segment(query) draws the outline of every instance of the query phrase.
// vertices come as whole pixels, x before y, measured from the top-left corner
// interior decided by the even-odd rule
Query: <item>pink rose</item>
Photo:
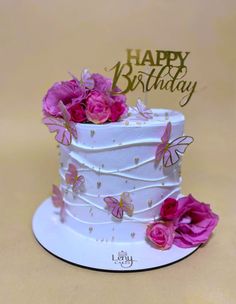
[[[96,73],[95,73],[91,75],[92,79],[93,79],[95,84],[94,85],[94,90],[98,91],[105,94],[109,94],[112,88],[112,80],[103,76],[103,75]]]
[[[174,244],[178,246],[184,248],[193,247],[201,244],[206,242],[210,236],[213,230],[216,226],[219,219],[217,215],[213,213],[211,209],[209,204],[202,203],[198,201],[191,195],[181,198],[178,201],[177,221],[175,233]]]
[[[79,123],[85,122],[87,119],[84,107],[85,106],[80,103],[75,103],[68,108],[68,112],[69,112],[71,116],[71,120],[74,122]]]
[[[164,202],[161,208],[160,213],[160,217],[164,220],[175,220],[177,217],[178,205],[178,201],[176,199],[172,198],[167,198]]]
[[[111,111],[109,105],[109,97],[97,91],[92,91],[89,95],[87,99],[86,114],[88,120],[94,123],[99,124],[103,123],[107,121],[111,113]]]
[[[111,110],[111,114],[109,118],[109,120],[113,122],[117,121],[124,115],[128,112],[128,107],[126,103],[126,96],[121,94],[122,95],[113,96],[112,99],[114,101],[112,101],[110,106]]]
[[[59,83],[55,83],[48,91],[46,95],[43,100],[43,111],[46,116],[56,116],[56,117],[60,116],[60,110],[58,106],[60,99],[66,107],[67,107],[73,104],[73,103],[80,102],[85,98],[86,98],[86,91],[84,87],[78,85],[76,81],[75,80],[71,80],[69,81],[64,81]]]
[[[164,250],[168,249],[172,246],[174,238],[174,226],[172,222],[165,222],[159,221],[148,225],[146,231],[146,235],[149,240],[159,249]]]

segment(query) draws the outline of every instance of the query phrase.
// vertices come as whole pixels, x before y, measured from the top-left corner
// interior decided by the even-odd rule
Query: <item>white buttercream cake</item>
[[[100,242],[135,242],[144,240],[147,224],[158,218],[161,205],[165,199],[169,197],[176,198],[180,193],[181,178],[180,173],[180,161],[169,167],[164,167],[162,162],[156,164],[155,157],[157,144],[161,142],[161,137],[168,122],[172,123],[171,140],[183,135],[184,127],[184,117],[182,113],[164,109],[152,109],[153,115],[151,119],[145,120],[138,116],[133,109],[129,108],[129,115],[117,122],[102,124],[77,123],[76,127],[78,136],[77,140],[73,139],[70,146],[60,145],[60,164],[61,188],[64,192],[66,219],[64,225],[85,236]],[[123,192],[128,192],[133,203],[133,212],[131,216],[124,212],[123,219],[119,220],[110,213],[103,198],[113,197],[119,200]],[[69,164],[75,164],[79,174],[83,175],[85,182],[78,192],[73,192],[66,182],[65,177]]]

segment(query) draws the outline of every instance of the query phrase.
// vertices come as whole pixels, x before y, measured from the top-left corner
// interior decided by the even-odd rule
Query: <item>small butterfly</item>
[[[147,108],[145,104],[143,103],[141,99],[138,99],[136,103],[136,107],[133,108],[136,112],[144,118],[146,119],[150,119],[153,118],[153,113],[151,109]]]
[[[108,210],[112,213],[113,216],[119,219],[123,219],[123,215],[124,211],[128,216],[132,216],[134,207],[132,203],[131,204],[132,201],[129,195],[129,193],[125,192],[121,194],[120,200],[119,202],[116,198],[109,196],[104,198],[104,200],[107,205]]]
[[[90,73],[88,69],[84,69],[82,72],[81,77],[81,83],[87,88],[91,90],[94,88],[95,84],[95,82]]]
[[[65,208],[65,204],[63,198],[63,194],[59,188],[55,185],[53,185],[52,192],[52,201],[53,205],[57,208],[60,208],[60,218],[61,222],[64,222],[65,220],[65,214],[66,216]]]
[[[72,138],[73,136],[76,140],[77,138],[77,133],[75,125],[72,121],[70,121],[71,117],[70,113],[67,110],[62,101],[59,102],[59,107],[61,111],[62,118],[51,117],[51,116],[43,118],[43,123],[48,127],[50,132],[55,132],[57,133],[55,137],[56,140],[60,143],[64,145],[68,146],[72,143]]]
[[[85,180],[84,176],[80,175],[78,175],[78,172],[75,165],[71,163],[70,163],[66,174],[65,175],[66,183],[72,185],[72,189],[74,192],[78,192],[80,187],[85,181]]]
[[[178,162],[180,158],[184,153],[189,145],[193,142],[194,139],[190,136],[185,136],[179,137],[175,139],[171,142],[169,143],[171,132],[172,126],[170,122],[168,122],[168,123],[163,134],[161,138],[161,142],[157,147],[155,160],[159,163],[162,158],[163,160],[163,165],[166,167],[173,165]]]

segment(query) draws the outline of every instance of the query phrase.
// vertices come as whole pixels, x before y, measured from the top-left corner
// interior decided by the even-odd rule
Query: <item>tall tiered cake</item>
[[[134,107],[129,107],[126,102],[126,97],[119,88],[113,85],[112,80],[98,74],[91,74],[85,69],[79,81],[73,74],[71,80],[55,83],[48,91],[43,100],[43,123],[48,127],[50,132],[56,132],[55,139],[59,142],[60,156],[60,186],[53,185],[52,194],[37,210],[33,219],[33,229],[36,237],[41,244],[55,255],[73,263],[93,268],[119,271],[147,269],[169,264],[187,256],[197,249],[199,245],[207,241],[218,221],[218,216],[212,212],[209,205],[198,201],[191,195],[185,196],[181,195],[181,174],[180,168],[182,156],[193,141],[191,136],[184,135],[184,116],[180,112],[164,109],[150,109],[139,99]]]

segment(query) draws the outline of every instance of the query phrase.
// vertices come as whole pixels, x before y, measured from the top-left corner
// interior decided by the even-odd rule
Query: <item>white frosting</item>
[[[76,124],[78,135],[78,140],[73,142],[69,147],[61,146],[61,167],[60,172],[62,189],[66,190],[65,198],[66,208],[66,224],[77,232],[99,241],[109,241],[121,242],[144,241],[147,224],[158,218],[162,202],[168,197],[177,197],[180,193],[180,163],[167,168],[163,167],[161,162],[157,167],[155,163],[155,153],[168,121],[172,123],[171,140],[183,135],[184,117],[180,112],[162,109],[152,109],[154,115],[152,119],[146,120],[130,109],[129,116],[118,122],[99,125],[89,124]],[[133,202],[134,208],[134,214],[130,217],[124,213],[123,220],[117,220],[107,211],[104,197],[112,196],[118,199],[123,192],[129,192]],[[85,183],[83,188],[76,196],[65,182],[65,174],[70,162],[75,164],[80,175],[85,176]]]

